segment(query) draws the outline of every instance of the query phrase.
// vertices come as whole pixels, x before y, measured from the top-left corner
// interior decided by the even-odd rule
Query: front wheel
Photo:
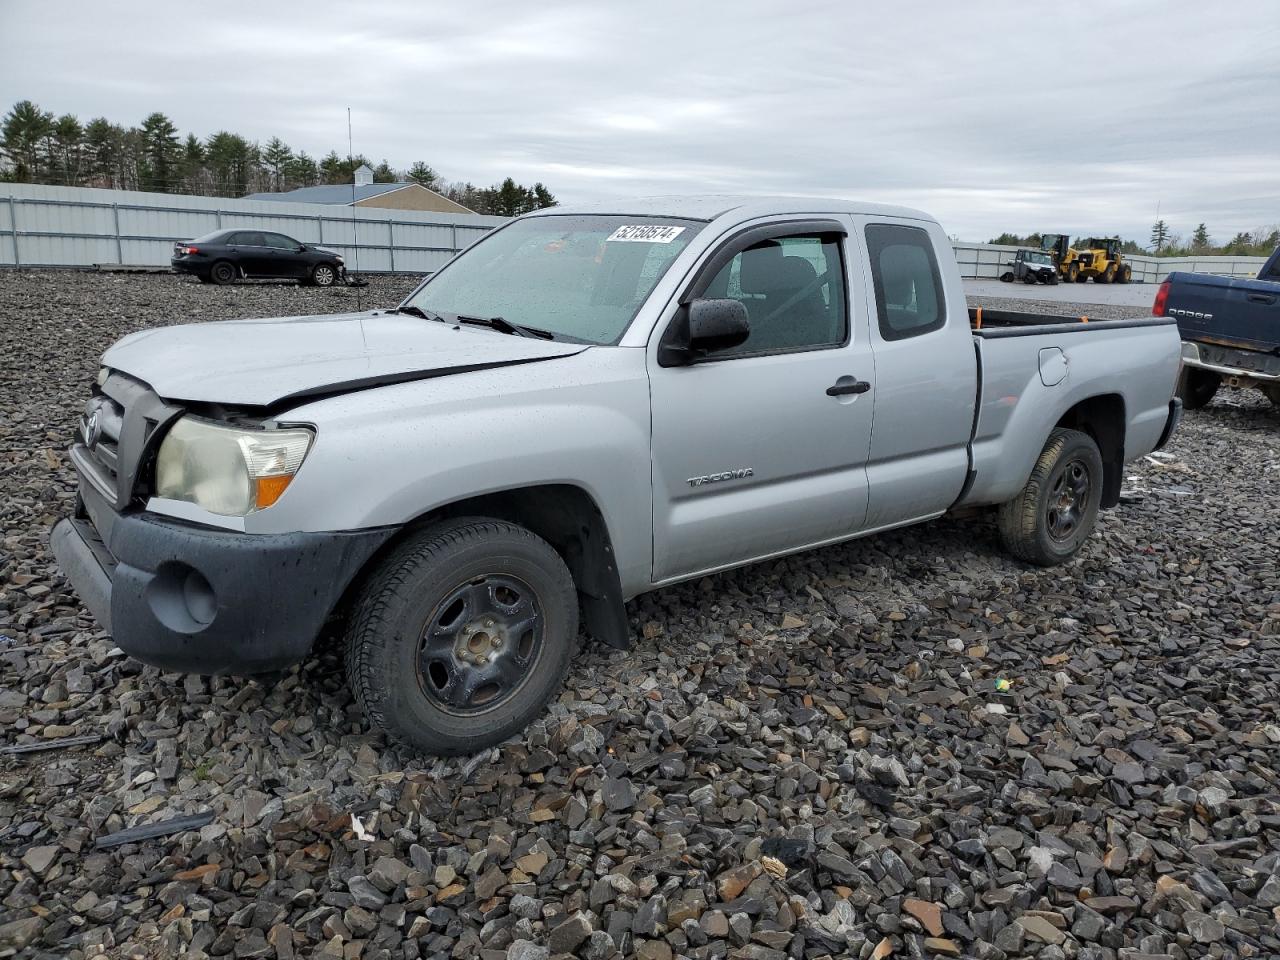
[[[1038,281],[1037,275],[1031,271],[1026,271],[1022,277],[1023,282],[1029,285],[1035,285]]]
[[[1114,282],[1124,284],[1131,282],[1132,271],[1132,267],[1126,264],[1120,268],[1116,275]]]
[[[1067,282],[1079,282],[1079,266],[1075,262],[1069,265],[1066,274],[1066,278]]]
[[[1213,371],[1191,366],[1184,366],[1179,375],[1176,388],[1176,394],[1183,402],[1184,409],[1194,410],[1203,408],[1214,398],[1221,384],[1221,376]]]
[[[310,279],[313,284],[320,287],[330,287],[336,282],[337,276],[337,272],[333,265],[325,263],[315,265],[312,271]]]
[[[547,543],[523,527],[490,518],[463,518],[437,524],[413,536],[387,557],[359,593],[346,635],[346,673],[349,686],[369,719],[392,739],[423,753],[438,755],[470,754],[504,741],[531,722],[560,688],[576,647],[578,626],[577,598],[573,581],[561,557]]]
[[[1100,452],[1092,437],[1080,431],[1058,428],[1052,432],[1023,489],[1018,495],[998,508],[998,528],[1004,547],[1017,558],[1041,566],[1051,566],[1065,562],[1078,551],[1094,528],[1103,490],[1103,466]]]

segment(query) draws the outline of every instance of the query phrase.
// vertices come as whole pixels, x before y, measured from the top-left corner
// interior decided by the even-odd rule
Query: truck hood
[[[350,314],[225,321],[183,325],[139,331],[120,340],[105,352],[102,363],[147,383],[160,397],[170,400],[261,407],[405,381],[568,356],[586,350],[586,345],[520,337],[470,325],[457,326],[407,315],[373,311]]]

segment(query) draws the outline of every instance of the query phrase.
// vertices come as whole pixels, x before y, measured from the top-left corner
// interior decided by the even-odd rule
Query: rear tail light
[[[1161,284],[1158,290],[1153,304],[1152,311],[1153,316],[1162,317],[1166,316],[1166,306],[1171,284],[1170,279],[1165,279]]]
[[[188,255],[198,253],[200,249],[196,246],[187,245],[180,248],[181,252]]]

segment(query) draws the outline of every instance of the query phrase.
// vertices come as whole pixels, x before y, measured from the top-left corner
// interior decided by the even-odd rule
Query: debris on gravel
[[[49,747],[0,755],[0,956],[94,958],[184,957],[483,960],[940,957],[1118,960],[1280,956],[1280,574],[1276,546],[1280,414],[1254,395],[1229,391],[1187,418],[1166,452],[1128,465],[1123,497],[1073,563],[1042,571],[1005,558],[988,519],[945,520],[659,590],[628,605],[636,645],[627,655],[588,643],[554,706],[519,737],[476,757],[446,761],[399,754],[366,724],[343,685],[336,644],[323,640],[308,660],[273,683],[165,674],[128,659],[85,613],[48,553],[48,527],[73,507],[74,480],[65,452],[104,348],[125,332],[172,323],[353,309],[357,292],[254,283],[216,289],[171,277],[54,272],[0,274],[0,747]],[[410,278],[373,278],[362,303],[388,307],[413,286]],[[160,835],[98,849],[104,837],[151,824]]]

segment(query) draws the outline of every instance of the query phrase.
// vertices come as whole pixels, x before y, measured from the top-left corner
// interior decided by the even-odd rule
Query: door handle
[[[871,389],[871,382],[861,381],[852,376],[842,376],[831,386],[826,389],[826,394],[831,397],[860,394],[867,392]]]
[[[1248,301],[1265,304],[1274,304],[1276,300],[1276,295],[1250,294],[1247,297]]]

